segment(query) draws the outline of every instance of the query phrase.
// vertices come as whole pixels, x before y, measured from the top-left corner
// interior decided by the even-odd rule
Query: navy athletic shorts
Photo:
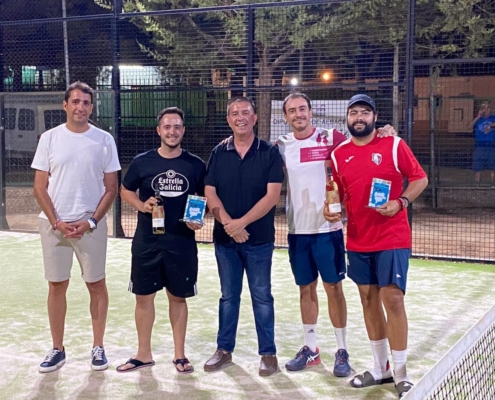
[[[292,270],[296,284],[300,286],[309,284],[316,280],[319,274],[323,282],[330,283],[337,283],[344,279],[346,271],[345,258],[345,249],[343,237],[343,232],[341,229],[333,232],[314,234],[288,234],[289,257]]]
[[[406,289],[407,277],[411,249],[395,249],[375,252],[358,252],[348,251],[348,275],[357,285],[378,285],[380,288],[389,285],[395,284],[405,293]]]

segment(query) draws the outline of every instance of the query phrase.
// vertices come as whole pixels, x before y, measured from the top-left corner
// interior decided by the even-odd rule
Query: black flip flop
[[[136,359],[131,358],[128,360],[123,364],[117,367],[116,370],[117,372],[122,373],[134,371],[141,368],[150,367],[154,365],[155,365],[155,361],[146,362],[146,363]],[[130,364],[134,366],[132,368],[124,369],[120,368],[128,364]]]
[[[194,368],[191,364],[187,358],[183,358],[185,359],[177,359],[172,361],[178,373],[183,374],[188,374],[194,372]],[[188,364],[192,367],[190,369],[186,370],[185,367],[186,364]],[[183,369],[183,370],[178,369],[178,365],[181,365]]]
[[[375,380],[373,376],[369,371],[365,371],[364,373],[356,375],[352,378],[349,382],[351,386],[357,388],[361,388],[384,384],[389,383],[393,383],[394,381],[393,377],[391,377],[379,380]],[[362,383],[360,384],[353,383],[355,379],[359,379]]]

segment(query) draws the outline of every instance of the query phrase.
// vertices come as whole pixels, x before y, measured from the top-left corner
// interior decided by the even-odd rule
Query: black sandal
[[[172,361],[178,373],[183,374],[188,374],[194,372],[194,368],[187,358],[183,358],[185,359],[177,359]],[[190,365],[190,369],[186,369],[186,365],[188,364]],[[179,364],[182,368],[182,370],[180,369],[179,368]]]
[[[406,395],[409,390],[413,387],[413,384],[410,382],[406,381],[402,381],[395,385],[399,398],[400,399]]]
[[[125,363],[121,365],[116,368],[116,371],[121,373],[134,371],[135,370],[147,367],[151,367],[151,366],[155,365],[155,361],[146,362],[146,363],[136,359],[130,358],[130,359],[125,362]],[[133,366],[130,368],[125,369],[122,367],[124,367],[129,364]]]
[[[364,373],[356,375],[349,382],[352,387],[358,388],[362,388],[394,382],[393,377],[385,378],[379,380],[375,380],[373,376],[369,371],[365,371]],[[354,381],[359,379],[359,383]]]

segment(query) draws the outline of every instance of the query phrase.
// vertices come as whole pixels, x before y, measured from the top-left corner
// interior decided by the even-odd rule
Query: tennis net
[[[405,397],[406,400],[491,400],[495,399],[495,307],[493,307],[467,332],[431,370],[427,372]]]

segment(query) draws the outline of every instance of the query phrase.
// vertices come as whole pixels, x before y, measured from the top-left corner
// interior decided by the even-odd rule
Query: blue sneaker
[[[333,374],[337,377],[348,377],[351,373],[351,368],[349,364],[349,355],[345,349],[339,349],[335,355],[335,360]]]
[[[47,355],[44,360],[39,367],[39,372],[44,373],[51,372],[56,370],[60,368],[65,364],[66,359],[65,352],[65,348],[61,351],[56,348],[52,348]]]
[[[308,367],[314,366],[320,364],[321,362],[320,356],[318,347],[316,348],[316,352],[312,352],[309,347],[305,345],[300,350],[296,355],[295,358],[287,362],[285,366],[287,370],[292,371],[299,371]]]
[[[91,354],[92,359],[91,364],[92,369],[95,371],[100,371],[104,370],[108,368],[108,362],[103,348],[99,346],[95,346],[92,351]]]

